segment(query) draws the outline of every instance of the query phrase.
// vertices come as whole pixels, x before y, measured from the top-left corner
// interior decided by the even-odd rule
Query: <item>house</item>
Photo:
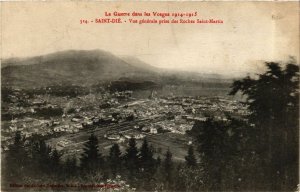
[[[60,127],[56,127],[52,130],[55,132],[59,132],[64,131],[61,126]]]
[[[58,142],[57,145],[58,146],[62,147],[66,147],[69,143],[70,142],[66,140],[62,140]]]
[[[13,132],[17,131],[17,126],[16,125],[12,125],[10,126],[9,127],[11,132]]]
[[[93,124],[97,125],[99,123],[100,119],[98,117],[94,117],[93,119],[92,117]]]
[[[141,130],[145,132],[149,132],[149,128],[147,127],[143,127]]]
[[[194,119],[198,121],[204,121],[202,122],[207,121],[208,118],[206,117],[195,117]]]
[[[42,100],[36,99],[32,102],[32,105],[39,106],[44,105],[46,102]]]
[[[187,116],[186,119],[188,121],[202,121],[203,122],[207,120],[207,118],[205,117],[199,117]]]
[[[142,139],[146,136],[142,134],[136,134],[138,135],[134,135],[134,138],[138,140],[138,139]]]
[[[153,134],[157,134],[158,132],[156,128],[152,127],[150,129],[150,133]]]
[[[71,130],[71,133],[75,133],[79,132],[79,129],[74,128],[76,129]]]
[[[127,139],[131,139],[133,137],[130,135],[125,135],[123,136]]]
[[[83,128],[82,124],[78,123],[79,124],[75,124],[72,126],[78,129],[82,129]]]
[[[88,119],[85,119],[84,123],[86,123],[86,125],[90,125],[88,126],[93,125],[93,121]]]
[[[112,135],[109,135],[108,134],[107,139],[112,140],[119,140],[120,139],[120,135],[114,134],[110,134]]]
[[[73,122],[80,122],[82,120],[80,119],[75,117],[70,120]]]
[[[125,142],[125,138],[124,137],[120,137],[120,139],[116,142],[121,143]]]

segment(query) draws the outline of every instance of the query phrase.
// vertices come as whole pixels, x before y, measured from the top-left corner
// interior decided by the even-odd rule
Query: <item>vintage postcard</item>
[[[140,1],[2,1],[1,6],[1,191],[295,191],[299,190],[299,3],[295,1],[208,1]]]

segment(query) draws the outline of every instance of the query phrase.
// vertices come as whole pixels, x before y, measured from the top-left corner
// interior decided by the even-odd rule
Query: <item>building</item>
[[[150,133],[153,134],[157,134],[158,132],[156,128],[152,127],[150,129]]]

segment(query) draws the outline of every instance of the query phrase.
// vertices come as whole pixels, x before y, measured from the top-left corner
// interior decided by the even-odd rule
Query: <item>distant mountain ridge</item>
[[[24,59],[7,59],[2,62],[1,72],[2,78],[2,84],[6,85],[23,86],[27,87],[34,86],[42,86],[65,82],[65,83],[82,84],[91,84],[99,82],[97,81],[110,80],[115,80],[121,77],[128,77],[139,76],[144,77],[155,76],[155,72],[150,70],[148,65],[147,67],[132,65],[108,52],[97,50],[86,51],[80,50],[68,50],[70,51],[65,51]]]
[[[215,75],[209,75],[193,73],[168,71],[154,67],[134,57],[118,57],[108,52],[100,50],[69,50],[65,51],[57,52],[45,55],[27,58],[14,58],[2,60],[1,69],[2,86],[8,86],[29,88],[46,86],[58,84],[92,85],[101,82],[113,81],[126,78],[127,79],[162,82],[171,77],[175,76],[188,81],[192,80],[219,81],[221,78]]]

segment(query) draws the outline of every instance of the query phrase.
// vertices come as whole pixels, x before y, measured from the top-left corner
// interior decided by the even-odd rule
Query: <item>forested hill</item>
[[[171,83],[194,82],[216,82],[225,83],[229,81],[229,80],[224,81],[222,77],[214,75],[210,75],[182,72],[177,72],[159,69],[148,64],[134,57],[119,57],[105,51],[99,50],[69,50],[45,55],[28,58],[14,58],[3,60],[1,66],[2,86],[9,86],[27,88],[48,86],[51,85],[74,84],[82,86],[96,84],[100,82],[114,81],[123,78],[136,79],[154,82],[158,84]]]

